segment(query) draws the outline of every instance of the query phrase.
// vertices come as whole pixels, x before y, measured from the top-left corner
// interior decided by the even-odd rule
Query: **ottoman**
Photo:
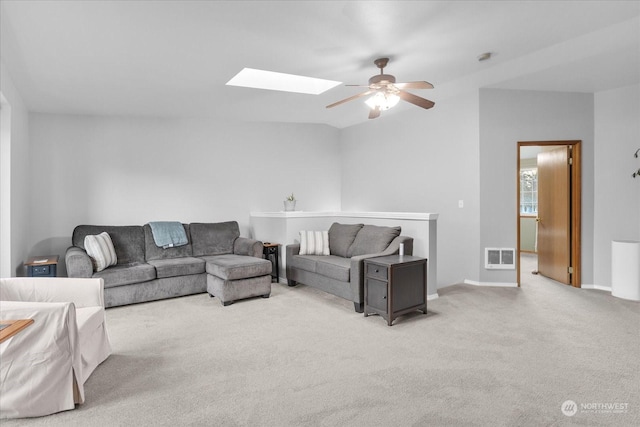
[[[271,287],[271,281],[272,263],[267,260],[255,257],[229,254],[202,258],[206,260],[207,284],[207,291],[211,297],[218,297],[224,306],[230,305],[237,300],[259,296],[266,298],[270,297]]]

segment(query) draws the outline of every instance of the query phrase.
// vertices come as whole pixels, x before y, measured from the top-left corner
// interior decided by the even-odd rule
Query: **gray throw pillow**
[[[349,257],[368,254],[375,254],[384,251],[395,238],[400,235],[401,227],[389,227],[383,226],[365,225],[358,233],[353,243],[347,251],[347,256]]]
[[[329,244],[330,254],[343,257],[347,257],[347,253],[358,233],[365,224],[345,224],[333,223],[329,230]]]

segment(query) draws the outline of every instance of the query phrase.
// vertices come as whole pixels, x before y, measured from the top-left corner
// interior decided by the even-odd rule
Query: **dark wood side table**
[[[364,292],[364,316],[375,313],[387,320],[388,326],[392,325],[393,320],[399,316],[420,309],[425,315],[427,311],[426,289],[427,281],[427,259],[406,255],[405,256],[393,255],[381,257],[369,258],[364,260],[365,275]]]
[[[27,267],[27,277],[57,277],[57,267],[59,256],[55,255],[56,256],[42,256],[32,257],[28,259],[25,263]]]
[[[279,244],[277,243],[263,242],[263,252],[265,259],[269,260],[272,264],[272,271],[271,275],[272,277],[272,281],[279,282]]]

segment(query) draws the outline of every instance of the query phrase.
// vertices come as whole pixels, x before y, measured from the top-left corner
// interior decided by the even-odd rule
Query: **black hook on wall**
[[[637,171],[632,174],[632,176],[633,178],[640,177],[640,169],[637,170]],[[634,157],[637,158],[639,157],[640,148],[634,153]]]

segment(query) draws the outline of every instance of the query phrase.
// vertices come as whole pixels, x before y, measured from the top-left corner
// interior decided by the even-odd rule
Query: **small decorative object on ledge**
[[[296,201],[295,197],[293,193],[291,193],[286,199],[284,202],[284,207],[285,211],[295,211]]]

